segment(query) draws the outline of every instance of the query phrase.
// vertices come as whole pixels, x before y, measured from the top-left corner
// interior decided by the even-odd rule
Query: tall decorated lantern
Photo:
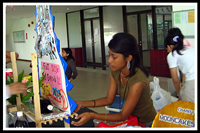
[[[35,15],[36,19],[36,23],[35,30],[37,34],[37,36],[35,44],[35,49],[37,54],[38,68],[39,73],[38,77],[41,77],[46,74],[45,78],[42,82],[42,87],[40,87],[40,95],[50,100],[52,104],[63,111],[67,112],[68,116],[72,114],[77,105],[76,104],[70,97],[67,93],[69,91],[73,88],[73,86],[66,77],[65,72],[67,68],[67,64],[60,54],[60,42],[55,33],[54,30],[55,17],[52,15],[51,10],[51,6],[49,5],[36,5]]]

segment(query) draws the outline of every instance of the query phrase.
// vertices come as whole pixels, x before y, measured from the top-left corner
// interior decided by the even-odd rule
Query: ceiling
[[[34,13],[35,11],[36,5],[13,5],[11,6],[6,6],[6,11],[5,9],[6,15],[6,19],[18,19],[34,17]],[[80,10],[96,7],[100,5],[84,5],[86,4],[82,5],[66,5],[65,3],[62,5],[51,5],[51,10],[52,14],[55,13],[66,13]],[[168,7],[170,7],[169,9],[171,10],[171,6],[165,6],[165,8]],[[165,10],[163,10],[163,8],[160,12]],[[158,9],[155,11],[158,12],[157,10],[160,10]],[[159,7],[158,5],[157,7]],[[162,6],[160,7],[162,8]]]
[[[34,14],[36,6],[34,5],[13,5],[13,8],[12,6],[10,7],[11,6],[6,6],[6,19],[18,19],[34,17]],[[71,5],[70,6],[64,5],[52,5],[51,8],[52,15],[54,13],[64,13],[76,11],[84,9],[93,8],[91,7],[96,7],[99,5],[92,5],[88,6],[84,5],[73,5],[75,6]]]

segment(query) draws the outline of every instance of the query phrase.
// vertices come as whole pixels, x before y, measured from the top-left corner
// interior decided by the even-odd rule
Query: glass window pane
[[[164,46],[164,40],[167,35],[168,31],[172,26],[172,17],[171,19],[172,15],[171,17],[172,10],[172,6],[156,6],[156,11],[157,27],[157,39],[158,49],[165,49]]]
[[[94,50],[95,54],[95,62],[98,63],[102,63],[101,48],[100,36],[100,32],[99,19],[95,19],[94,21],[93,19],[93,32],[94,40],[93,44],[94,42],[93,46],[94,44],[94,48],[95,52]]]
[[[147,10],[151,10],[151,6],[139,6],[141,5],[133,6],[128,6],[127,4],[126,9],[127,14],[128,13],[131,12],[135,12]]]
[[[97,8],[91,8],[93,9],[84,10],[84,19],[92,18],[99,17],[99,9]]]
[[[153,32],[152,19],[152,14],[150,13],[151,14],[147,14],[148,26],[148,41],[149,49],[153,49],[154,48],[153,43]]]
[[[86,56],[87,62],[93,62],[92,47],[92,40],[91,29],[91,25],[90,21],[86,21],[84,22],[85,28],[85,35],[86,49]]]
[[[171,15],[165,15],[165,21],[164,19],[165,23],[165,27],[163,28],[165,28],[165,32],[164,37],[166,37],[169,29],[172,28],[172,22]]]
[[[158,49],[163,49],[164,47],[164,36],[163,31],[164,33],[163,26],[163,15],[156,15],[157,29],[157,37]]]
[[[138,37],[138,25],[137,21],[138,23],[137,19],[137,15],[128,15],[127,18],[127,27],[128,33],[134,36],[137,41],[137,44],[139,42]]]
[[[113,35],[119,32],[123,32],[123,23],[122,10],[122,6],[107,6],[103,7],[103,16],[104,32],[104,38],[105,50],[106,62],[107,66],[109,64],[108,61],[109,56],[108,51],[109,51],[108,44],[111,39],[112,39]]]

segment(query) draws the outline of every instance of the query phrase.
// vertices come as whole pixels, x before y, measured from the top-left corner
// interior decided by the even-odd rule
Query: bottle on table
[[[24,119],[23,112],[22,111],[18,111],[17,114],[17,119],[15,123],[15,127],[18,128],[24,128],[28,127],[28,123],[25,118]]]

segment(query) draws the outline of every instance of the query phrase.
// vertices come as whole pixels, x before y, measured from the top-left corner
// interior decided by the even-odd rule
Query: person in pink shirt
[[[183,39],[183,45],[185,45],[191,47],[191,44],[185,39]]]

